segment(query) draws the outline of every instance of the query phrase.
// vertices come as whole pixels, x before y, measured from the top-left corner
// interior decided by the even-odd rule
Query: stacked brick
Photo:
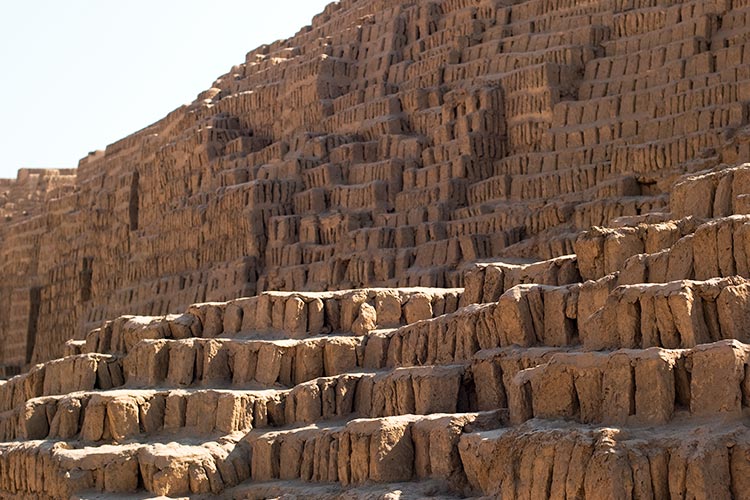
[[[15,374],[31,361],[33,345],[37,330],[36,320],[40,305],[40,293],[43,283],[39,275],[39,264],[42,251],[42,242],[45,235],[56,222],[55,215],[59,201],[74,191],[76,170],[44,169],[20,169],[16,179],[1,180],[0,213],[4,221],[0,227],[0,272],[3,278],[0,288],[0,328],[4,332],[0,358],[0,373],[7,376]]]
[[[461,264],[500,257],[551,258],[572,253],[576,232],[624,216],[658,210],[666,204],[665,183],[677,173],[735,160],[744,149],[741,132],[747,116],[744,99],[750,75],[744,75],[743,7],[719,2],[572,2],[559,5],[540,1],[514,3],[486,1],[345,2],[331,5],[293,38],[257,48],[189,106],[81,161],[74,188],[50,190],[49,203],[70,211],[65,220],[44,230],[32,277],[40,297],[36,329],[50,335],[50,341],[29,347],[37,361],[60,355],[64,340],[86,331],[107,317],[124,313],[163,314],[203,300],[223,300],[268,289],[331,289],[361,286],[462,286]],[[33,238],[34,228],[15,227],[13,237]],[[15,269],[28,254],[7,257]],[[70,179],[69,171],[53,178]]]
[[[747,2],[743,0],[342,0],[329,6],[294,37],[257,48],[200,96],[162,120],[81,160],[77,171],[25,171],[2,185],[0,324],[2,369],[26,372],[0,383],[0,494],[61,497],[105,493],[179,496],[212,493],[237,498],[283,497],[365,498],[400,490],[404,497],[611,498],[745,498],[750,440],[744,420],[750,401],[750,222],[750,142]]]

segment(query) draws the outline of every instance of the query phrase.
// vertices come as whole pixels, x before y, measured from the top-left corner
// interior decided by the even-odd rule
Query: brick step
[[[579,317],[578,332],[583,345],[588,349],[595,350],[611,348],[644,348],[655,346],[670,348],[690,348],[700,344],[735,339],[745,342],[750,341],[750,336],[745,328],[746,319],[750,313],[750,283],[742,277],[716,278],[704,281],[683,280],[666,283],[625,285],[618,286],[608,293],[606,289],[613,285],[603,280],[599,287],[593,282],[587,291],[579,294],[579,304],[585,294],[590,301],[589,310],[596,311],[584,318]]]
[[[587,25],[574,28],[557,31],[549,31],[541,33],[534,33],[520,34],[503,37],[501,45],[501,52],[505,53],[512,52],[526,53],[546,49],[557,46],[565,46],[569,45],[584,46],[597,46],[605,41],[609,38],[609,29],[604,26],[591,25],[587,23]]]
[[[168,340],[143,340],[123,360],[125,382],[131,387],[196,387],[207,386],[243,389],[262,388],[287,388],[318,377],[336,375],[365,366],[364,357],[366,338],[349,336],[325,336],[302,340],[204,339]]]
[[[725,144],[725,140],[718,132],[718,128],[705,131],[673,136],[662,139],[651,137],[645,142],[616,146],[611,158],[614,172],[639,175],[645,178],[659,178],[659,174],[665,172],[671,172],[676,169],[691,170],[689,163],[695,161],[699,162],[708,160],[709,165],[714,165],[718,162],[710,158]]]
[[[184,438],[130,442],[117,445],[88,446],[81,443],[43,440],[0,444],[0,493],[12,495],[45,495],[56,498],[66,498],[74,494],[121,493],[137,493],[144,490],[156,495],[179,496],[194,494],[218,494],[245,481],[261,482],[276,479],[300,479],[310,482],[337,482],[344,486],[368,483],[391,483],[434,478],[460,486],[465,484],[457,447],[461,432],[496,428],[502,423],[494,413],[429,416],[409,416],[356,420],[336,425],[321,425],[272,432],[257,430],[243,436],[235,434],[215,440]]]
[[[478,392],[479,410],[507,406],[512,423],[520,423],[532,419],[567,419],[585,423],[620,425],[634,428],[667,423],[673,419],[694,419],[698,421],[708,416],[720,419],[741,417],[750,393],[744,380],[750,346],[736,341],[722,341],[680,350],[653,348],[642,350],[621,350],[613,352],[545,352],[545,361],[530,359],[531,367],[519,371],[518,359],[502,351],[481,352],[472,370]]]
[[[514,180],[510,199],[515,203],[524,200],[528,201],[537,200],[553,200],[557,203],[572,203],[579,204],[583,202],[595,200],[618,200],[639,197],[643,194],[643,189],[636,176],[611,173],[611,164],[605,163],[598,165],[592,165],[559,171],[545,173]]]
[[[503,246],[496,248],[493,242],[493,254],[505,247],[520,241],[525,234],[524,231],[532,231],[538,227],[544,227],[546,223],[559,222],[558,218],[550,222],[546,214],[553,205],[536,200],[529,203],[513,203],[497,201],[459,208],[452,211],[448,220],[445,224],[445,229],[448,237],[459,238],[469,237],[479,240],[496,241]],[[469,252],[465,255],[467,261],[479,259]]]
[[[611,229],[595,228],[580,235],[575,245],[582,277],[586,279],[597,279],[618,271],[621,284],[650,283],[660,283],[678,280],[705,280],[717,277],[750,276],[745,239],[750,227],[750,217],[746,215],[735,215],[707,221],[691,218],[680,221]]]
[[[674,421],[668,424],[631,429],[534,420],[516,427],[502,428],[494,413],[357,420],[338,426],[314,426],[276,432],[253,431],[240,441],[232,437],[199,445],[178,442],[80,447],[62,442],[40,441],[2,444],[0,486],[8,494],[40,493],[59,498],[81,491],[116,493],[137,492],[140,483],[149,492],[166,496],[194,493],[218,493],[251,477],[255,483],[282,478],[318,482],[338,481],[343,485],[359,485],[366,481],[394,483],[415,479],[448,478],[453,488],[469,485],[475,493],[515,497],[528,491],[531,497],[547,497],[557,491],[589,496],[595,492],[615,496],[635,491],[659,498],[671,491],[717,498],[739,495],[750,463],[746,457],[750,444],[746,427],[734,419],[715,422]],[[76,469],[74,478],[64,472]]]
[[[512,10],[512,18],[508,25],[512,32],[516,34],[546,32],[544,31],[571,29],[585,24],[589,24],[600,14],[608,14],[612,6],[594,2],[555,2],[551,4],[534,1],[514,6]]]
[[[455,310],[462,289],[421,288],[386,289],[379,288],[325,292],[264,292],[257,296],[225,302],[194,304],[183,314],[152,317],[142,316],[125,316],[106,322],[99,328],[88,333],[86,340],[86,352],[127,353],[140,341],[146,339],[168,339],[213,338],[221,336],[235,337],[239,334],[252,334],[257,337],[270,339],[301,338],[333,332],[353,332],[360,335],[375,328],[397,326],[407,319],[413,321],[422,314],[438,315]]]
[[[495,302],[508,290],[519,284],[533,284],[557,286],[572,284],[581,281],[577,265],[577,258],[574,254],[552,259],[540,261],[526,261],[519,259],[501,259],[475,263],[465,267],[465,289],[460,302],[460,306],[464,307],[468,305]]]
[[[470,360],[477,351],[511,344],[571,347],[578,345],[579,327],[583,332],[585,346],[608,342],[606,347],[618,349],[620,342],[631,348],[624,336],[620,341],[622,327],[611,326],[606,337],[595,329],[600,317],[627,317],[608,312],[617,310],[617,302],[607,303],[609,284],[592,282],[583,287],[579,284],[564,286],[521,285],[503,295],[498,302],[466,307],[453,314],[392,330],[379,331],[362,338],[331,337],[299,342],[240,341],[236,340],[143,341],[124,366],[129,387],[211,387],[250,390],[266,387],[284,389],[325,377],[334,377],[382,369],[426,365],[443,365]],[[686,340],[684,347],[695,346]],[[587,321],[579,320],[578,315],[583,315]],[[683,319],[673,321],[683,325]],[[680,291],[674,286],[667,290]],[[720,316],[723,322],[725,307]]]
[[[670,198],[670,208],[677,217],[693,216],[703,218],[717,218],[748,213],[750,206],[750,164],[742,164],[734,167],[717,168],[684,175],[675,182]]]
[[[182,439],[174,441],[142,443],[134,442],[118,445],[87,446],[79,443],[59,441],[30,441],[11,443],[0,443],[0,494],[18,497],[69,498],[75,494],[87,497],[103,493],[136,494],[144,490],[152,495],[181,496],[194,493],[219,495],[225,488],[237,485],[250,477],[250,451],[248,446],[235,438],[225,437],[215,441],[207,441],[197,445],[194,439]]]
[[[349,288],[359,286],[366,288],[373,284],[395,288],[430,288],[461,287],[462,278],[455,265],[454,258],[460,255],[458,240],[454,238],[434,241],[416,248],[386,249],[378,253],[367,251],[338,256],[325,262],[314,263],[309,266],[301,265],[279,269],[269,274],[269,283],[276,288],[305,289],[329,286],[329,276],[336,276],[344,287]],[[417,265],[417,256],[426,259],[426,267]]]
[[[533,420],[517,427],[461,435],[459,446],[460,455],[469,483],[475,494],[506,498],[747,498],[747,474],[750,467],[750,434],[745,425],[735,420],[716,422],[673,422],[667,425],[632,430],[615,427],[602,427],[563,422]]]
[[[387,331],[374,333],[369,336],[365,351],[375,359],[384,358],[387,367],[447,364],[469,360],[480,350],[515,345],[527,347],[537,346],[568,347],[579,345],[578,324],[596,310],[580,299],[581,294],[587,298],[600,291],[592,283],[583,290],[581,284],[557,286],[535,285],[518,285],[501,295],[496,302],[469,305],[452,314]]]
[[[88,391],[97,389],[106,390],[124,384],[121,359],[116,356],[101,354],[83,354],[50,361],[34,366],[27,372],[0,382],[0,412],[7,411],[20,406],[26,400],[37,397],[62,394],[79,391]]]
[[[415,479],[442,479],[460,487],[465,483],[457,446],[461,433],[471,430],[496,428],[502,424],[497,413],[485,413],[421,416],[412,415],[374,419],[358,419],[339,426],[312,426],[277,432],[252,431],[243,440],[252,448],[252,476],[254,481],[285,480],[301,479],[312,482],[339,482],[342,486],[361,485],[366,482],[389,483],[408,481]]]
[[[493,168],[490,176],[509,175],[513,177],[539,174],[552,171],[569,169],[575,166],[582,166],[598,164],[609,161],[614,148],[614,144],[598,145],[581,145],[576,147],[570,146],[562,150],[553,151],[533,152],[522,154],[510,155],[496,160],[492,163]],[[567,111],[570,107],[574,107],[581,101],[564,101],[554,106],[552,122],[560,124],[574,114]],[[604,113],[606,105],[594,106],[592,111]]]
[[[31,399],[18,417],[16,435],[29,439],[51,437],[70,439],[79,434],[85,440],[125,439],[144,433],[148,434],[187,428],[194,434],[226,433],[260,427],[310,423],[359,415],[368,418],[409,414],[422,415],[508,408],[511,420],[518,423],[533,418],[568,418],[588,422],[623,424],[634,426],[665,422],[685,412],[699,416],[718,414],[742,415],[742,402],[750,399],[744,380],[750,347],[735,341],[719,341],[684,350],[652,349],[589,353],[556,348],[509,348],[482,350],[465,365],[400,368],[370,372],[347,372],[337,376],[317,378],[280,391],[193,389],[175,390],[125,390]],[[714,380],[724,380],[721,392],[712,386]],[[204,415],[216,415],[215,419],[205,420]]]
[[[604,349],[661,347],[670,348],[690,348],[702,343],[728,339],[748,340],[742,326],[748,313],[747,280],[740,277],[695,281],[617,286],[617,275],[613,275],[599,280],[560,286],[521,284],[509,289],[495,302],[467,306],[452,314],[369,336],[365,351],[372,353],[382,349],[390,366],[408,366],[424,364],[441,364],[468,359],[479,350],[515,344],[522,346],[573,346],[581,344],[591,350]]]
[[[207,389],[151,390],[122,389],[102,392],[78,392],[63,396],[50,396],[31,399],[13,415],[15,429],[6,428],[5,442],[15,439],[34,440],[45,439],[80,440],[86,442],[122,443],[132,439],[153,439],[187,431],[193,436],[225,435],[275,423],[274,417],[283,424],[283,391],[267,390],[248,391]]]
[[[695,36],[688,36],[682,39],[674,40],[665,46],[644,49],[637,52],[603,57],[590,61],[587,65],[583,81],[579,89],[579,97],[585,99],[612,96],[635,90],[637,88],[649,88],[668,84],[670,71],[680,71],[676,69],[685,65],[691,66],[686,71],[688,77],[703,73],[710,73],[701,67],[699,71],[695,65],[706,62],[702,55],[706,52],[709,41],[704,38]],[[631,74],[626,73],[626,68],[629,63],[633,68],[643,65],[645,71],[660,66],[666,70],[660,75],[650,75],[646,78],[637,76],[638,72],[634,70]]]
[[[703,221],[695,217],[676,219],[670,217],[665,222],[641,222],[637,219],[631,224],[626,224],[611,228],[601,227],[594,227],[587,231],[582,231],[574,244],[581,274],[584,279],[597,279],[622,269],[626,261],[634,255],[643,254],[655,254],[678,245],[678,241],[687,236],[694,234]]]
[[[0,428],[3,440],[52,438],[118,442],[138,436],[149,436],[188,430],[193,435],[225,434],[260,427],[275,427],[357,416],[369,418],[407,414],[421,415],[473,411],[476,407],[474,383],[469,365],[429,366],[374,370],[351,370],[336,376],[310,378],[295,385],[292,389],[252,387],[240,389],[207,387],[134,389],[130,387],[102,392],[82,391],[63,396],[48,396],[29,399],[25,404],[0,415]]]
[[[715,18],[711,16],[698,14],[686,19],[679,19],[679,13],[674,9],[652,9],[647,12],[639,11],[628,13],[622,13],[615,17],[614,21],[616,25],[612,39],[604,42],[603,46],[608,57],[622,56],[666,46],[675,41],[687,39],[691,37],[699,37],[710,41],[716,35],[717,27]],[[716,47],[720,47],[724,44],[717,44]],[[640,21],[635,19],[641,17]]]
[[[489,494],[518,494],[509,488],[528,488],[544,497],[563,482],[577,491],[587,488],[658,487],[686,489],[708,487],[709,497],[736,483],[734,470],[747,470],[747,457],[734,452],[748,447],[746,427],[737,421],[738,410],[730,410],[725,420],[717,423],[679,419],[667,424],[638,428],[618,429],[534,420],[515,428],[481,431],[501,426],[497,413],[420,417],[410,416],[357,420],[340,425],[322,425],[277,431],[253,430],[239,441],[232,437],[200,445],[175,442],[137,443],[83,447],[61,443],[34,441],[1,445],[0,466],[4,469],[2,488],[10,494],[42,492],[59,498],[79,489],[113,492],[131,492],[141,484],[152,493],[172,495],[212,491],[216,493],[243,480],[300,479],[307,481],[338,481],[343,485],[372,481],[385,482],[407,481],[416,478],[449,478],[454,486],[468,483],[478,492]],[[733,370],[732,362],[722,362],[714,357],[717,349],[735,358],[738,346],[727,344],[694,351],[690,395],[711,403],[708,410],[723,412],[742,398],[730,394],[734,389],[717,393],[715,380],[726,380],[723,370]],[[532,370],[532,388],[532,408],[546,411],[570,391],[552,389],[567,377],[549,373],[546,381],[534,382],[533,377],[562,361],[554,353],[548,364]],[[638,357],[637,353],[632,359],[642,359],[645,394],[635,393],[635,407],[652,399],[665,384],[653,383],[651,369],[655,370],[657,382],[666,378],[657,365],[666,359],[661,356]],[[685,484],[680,478],[681,470],[706,473],[722,463],[728,464],[728,480]],[[642,462],[662,464],[663,468],[645,467],[657,481],[634,481],[629,469]],[[633,396],[615,387],[609,394],[622,396],[621,402],[605,408],[630,407]],[[528,451],[529,457],[545,457],[532,469],[524,465]],[[612,354],[623,358],[628,371],[633,370],[630,352]],[[603,464],[605,474],[598,468],[582,467],[590,458]],[[45,481],[29,472],[36,469],[46,478],[60,476],[62,481]],[[636,377],[623,376],[621,382],[638,381],[640,361],[635,362]],[[577,464],[573,477],[568,467],[558,466],[557,454],[564,464]],[[577,361],[571,366],[583,372],[598,365],[583,366]],[[487,470],[487,456],[499,457],[504,467],[493,461]],[[519,486],[505,471],[516,471],[513,477],[522,478]],[[78,470],[73,482],[63,471]],[[554,395],[541,394],[535,399],[536,386]],[[533,483],[540,475],[544,480],[534,487]],[[501,453],[506,446],[517,453]],[[619,460],[604,459],[614,453]],[[706,434],[706,428],[720,426]],[[702,461],[709,460],[704,471]]]
[[[533,49],[523,52],[497,52],[502,44],[501,41],[489,39],[492,41],[465,48],[461,56],[461,60],[469,62],[484,58],[491,58],[490,64],[493,71],[510,71],[519,67],[530,66],[546,63],[583,67],[596,56],[596,47],[591,45],[571,44],[557,44],[546,47]]]
[[[615,219],[626,217],[634,217],[645,216],[652,212],[666,210],[668,203],[668,196],[664,194],[633,196],[590,201],[576,204],[572,218],[576,231],[588,230],[594,226],[608,226],[614,223]]]

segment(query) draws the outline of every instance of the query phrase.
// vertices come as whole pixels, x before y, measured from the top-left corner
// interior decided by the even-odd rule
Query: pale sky
[[[0,95],[4,100],[0,113],[0,177],[15,177],[18,168],[72,168],[90,151],[97,150],[158,120],[177,107],[191,101],[234,65],[244,62],[245,54],[260,45],[293,35],[327,5],[331,0],[202,0],[0,0]]]

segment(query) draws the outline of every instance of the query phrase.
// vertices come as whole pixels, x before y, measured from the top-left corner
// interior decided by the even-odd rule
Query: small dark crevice
[[[464,375],[464,376],[459,388],[456,411],[460,413],[476,412],[478,407],[475,383],[473,376],[468,370]]]
[[[641,316],[642,318],[641,304],[640,300],[635,300],[633,304],[633,312],[635,320],[634,329],[634,343],[633,347],[637,349],[642,348],[651,347],[643,345],[643,340],[642,323]]]
[[[78,428],[83,429],[84,422],[86,414],[86,410],[90,400],[89,398],[81,398],[80,400],[81,408],[80,406]]]
[[[531,382],[527,381],[520,386],[520,390],[522,406],[520,410],[524,414],[519,416],[520,420],[523,421],[529,420],[535,417],[533,407],[533,402],[532,393]]]
[[[690,406],[691,392],[691,378],[692,362],[689,357],[681,357],[676,362],[673,370],[675,381],[675,404],[676,408],[688,410]]]
[[[569,345],[577,345],[581,344],[577,321],[574,319],[565,317],[564,322],[564,331],[569,332],[568,341]]]
[[[632,365],[630,368],[631,380],[630,403],[629,415],[636,415],[636,389],[637,391],[636,382],[636,373],[635,369]]]
[[[139,206],[139,173],[134,171],[131,183],[129,202],[129,222],[130,230],[134,231],[138,230]]]
[[[85,303],[91,300],[92,290],[93,262],[94,257],[84,257],[82,263],[82,269],[79,276],[80,282],[80,295],[81,301]]]
[[[26,348],[26,364],[31,363],[36,339],[41,299],[41,287],[32,287],[29,292],[30,296],[30,302],[28,322]]]
[[[582,421],[583,416],[581,410],[581,404],[577,386],[575,382],[575,377],[571,375],[571,381],[572,389],[571,387],[572,399],[572,414],[578,421]]]
[[[718,309],[715,301],[706,300],[704,301],[700,301],[703,321],[707,328],[710,342],[715,342],[722,340],[721,327],[719,323]]]

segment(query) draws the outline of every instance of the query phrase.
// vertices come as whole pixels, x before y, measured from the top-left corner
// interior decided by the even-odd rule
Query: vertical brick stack
[[[0,369],[25,372],[0,384],[0,494],[63,497],[81,493],[220,494],[245,499],[301,495],[354,498],[400,490],[408,495],[604,498],[745,498],[750,440],[743,418],[750,402],[750,185],[748,107],[750,100],[750,3],[743,0],[343,0],[328,7],[294,37],[257,48],[209,89],[162,120],[80,161],[77,171],[21,171],[17,180],[1,183],[0,221]]]

